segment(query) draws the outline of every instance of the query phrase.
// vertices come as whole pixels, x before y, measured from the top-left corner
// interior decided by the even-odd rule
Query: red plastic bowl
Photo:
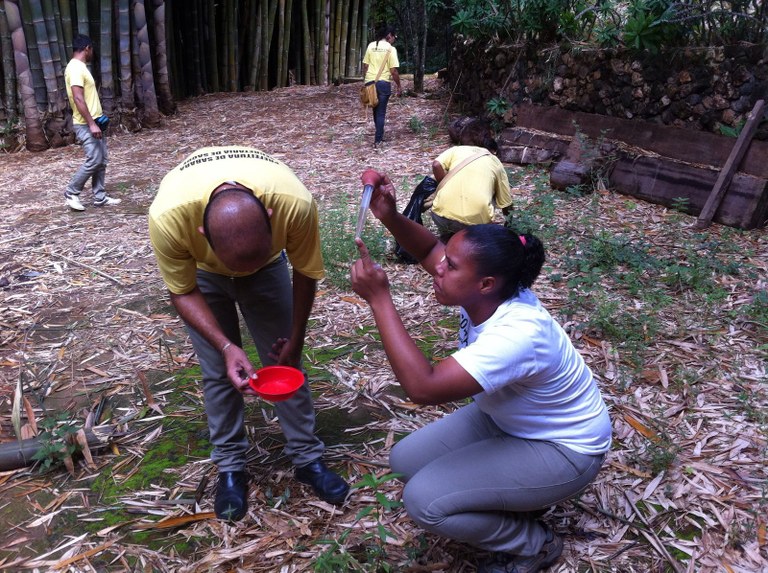
[[[252,389],[262,398],[273,402],[286,400],[294,395],[304,382],[304,375],[301,370],[287,366],[276,365],[264,367],[256,371],[255,376],[250,379],[249,383]]]

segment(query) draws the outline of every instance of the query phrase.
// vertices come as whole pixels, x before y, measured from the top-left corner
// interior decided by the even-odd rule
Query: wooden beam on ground
[[[554,134],[535,133],[524,129],[510,128],[503,131],[498,140],[499,148],[498,157],[503,163],[534,164],[551,163],[565,155],[570,144],[570,138],[558,137]]]
[[[733,146],[733,138],[706,132],[663,125],[635,119],[631,120],[567,110],[554,106],[537,106],[530,104],[522,104],[517,107],[516,126],[571,137],[576,133],[576,124],[580,132],[593,139],[603,138],[622,142],[653,153],[688,163],[706,165],[719,169],[724,165]],[[740,172],[768,180],[768,141],[754,140],[739,167]]]
[[[745,123],[722,170],[698,218],[696,226],[700,229],[706,228],[711,222],[728,188],[735,173],[748,149],[761,120],[765,102],[761,99],[756,102]]]
[[[622,156],[615,164],[609,176],[611,189],[652,203],[673,207],[685,200],[688,213],[696,217],[702,210],[718,176],[717,171],[673,161],[665,158],[642,156]],[[768,217],[768,179],[755,177],[738,172],[734,176],[729,189],[714,217],[714,222],[747,230],[764,226]]]

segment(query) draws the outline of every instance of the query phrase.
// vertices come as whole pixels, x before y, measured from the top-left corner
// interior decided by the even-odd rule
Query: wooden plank
[[[723,167],[715,184],[699,216],[697,223],[698,228],[706,228],[710,223],[728,188],[734,174],[748,149],[761,120],[764,107],[764,100],[757,101],[749,115],[747,121],[739,135],[726,163]]]
[[[605,138],[615,140],[664,156],[686,162],[721,168],[726,162],[734,143],[732,138],[706,132],[667,126],[639,120],[632,120],[565,110],[555,106],[535,106],[531,104],[521,104],[517,109],[517,126],[572,137],[576,131],[574,121],[581,131],[592,139]],[[762,178],[768,179],[768,142],[754,140],[739,167],[740,172]]]
[[[672,207],[682,198],[687,199],[688,213],[695,216],[701,212],[718,176],[717,171],[676,162],[663,158],[642,156],[636,157],[623,156],[617,161],[609,177],[611,189],[653,203]],[[714,222],[747,230],[764,226],[768,218],[768,179],[755,177],[741,173],[735,173],[729,189],[714,217]]]
[[[503,163],[532,164],[550,163],[564,156],[570,144],[570,139],[551,134],[542,134],[515,128],[510,128],[503,131],[498,140],[499,148],[498,157]]]

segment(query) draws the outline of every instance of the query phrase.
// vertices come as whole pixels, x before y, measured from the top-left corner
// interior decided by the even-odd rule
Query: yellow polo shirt
[[[364,56],[363,63],[368,65],[367,71],[364,80],[366,83],[375,80],[381,66],[385,59],[387,59],[387,54],[391,47],[387,63],[386,63],[378,81],[390,81],[392,76],[389,68],[399,68],[399,63],[397,49],[385,40],[369,43]]]
[[[85,125],[87,122],[77,108],[74,101],[72,90],[72,86],[78,86],[83,88],[84,92],[84,99],[89,112],[94,119],[98,118],[103,114],[101,105],[93,76],[88,69],[85,63],[73,57],[68,63],[65,70],[65,81],[66,89],[73,116],[73,124],[80,125]]]
[[[314,279],[323,279],[324,271],[320,242],[317,206],[311,194],[287,165],[256,149],[240,146],[202,148],[189,156],[164,177],[149,211],[149,234],[162,278],[170,291],[175,294],[186,294],[196,287],[196,268],[228,276],[245,276],[257,270],[242,273],[229,270],[219,259],[198,229],[203,225],[203,213],[213,190],[226,181],[234,181],[252,190],[268,209],[272,209],[272,255],[267,264],[275,260],[285,251],[295,271]]]
[[[435,197],[432,207],[433,212],[439,216],[469,225],[488,223],[492,221],[495,207],[503,208],[512,204],[509,181],[502,163],[495,155],[490,154],[479,158],[466,165],[459,171],[440,189]],[[441,153],[436,159],[444,168],[447,173],[465,159],[485,149],[474,146],[455,146]]]

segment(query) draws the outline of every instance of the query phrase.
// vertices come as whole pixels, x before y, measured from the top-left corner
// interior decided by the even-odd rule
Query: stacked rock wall
[[[511,112],[504,118],[514,124],[514,106],[524,101],[540,105],[555,105],[565,109],[629,119],[637,119],[716,133],[721,133],[723,126],[737,128],[743,123],[757,100],[768,99],[768,46],[736,46],[700,49],[679,49],[655,55],[647,54],[640,56],[623,51],[573,48],[565,52],[559,48],[534,51],[516,46],[487,46],[459,38],[455,43],[446,79],[456,101],[462,102],[466,112],[480,115],[486,113],[486,103],[493,98],[502,98],[511,105]],[[764,123],[755,138],[768,139],[768,121]]]

